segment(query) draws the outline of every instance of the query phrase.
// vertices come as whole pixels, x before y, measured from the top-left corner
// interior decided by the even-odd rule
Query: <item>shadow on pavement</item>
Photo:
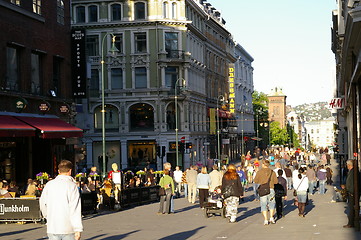
[[[191,237],[198,231],[203,228],[205,228],[205,226],[201,226],[203,227],[199,227],[193,230],[182,232],[174,234],[171,235],[163,238],[158,239],[161,240],[168,240],[172,239],[173,240],[178,240],[176,239],[182,240],[187,239]]]
[[[118,240],[123,239],[132,234],[140,231],[141,230],[137,230],[127,233],[118,235],[103,237],[105,234],[98,235],[90,238],[87,238],[87,240],[94,240],[98,239],[105,240]]]
[[[36,230],[40,228],[41,227],[37,227],[35,228],[34,228],[22,230],[10,232],[0,233],[0,237],[8,236],[13,235],[24,233],[34,230]]]
[[[238,212],[242,213],[243,214],[236,219],[237,222],[243,220],[256,214],[260,214],[261,213],[260,208],[260,207],[253,208],[249,210],[247,209],[249,208],[245,208],[241,207],[242,208],[238,208]]]

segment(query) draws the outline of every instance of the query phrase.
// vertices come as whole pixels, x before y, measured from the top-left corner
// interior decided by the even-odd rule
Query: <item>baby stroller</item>
[[[221,190],[220,186],[215,188],[214,193],[213,191],[209,197],[208,196],[207,202],[204,203],[204,213],[206,218],[208,218],[214,215],[218,214],[222,217],[225,218],[226,212],[226,207],[224,201],[224,200],[221,195]]]

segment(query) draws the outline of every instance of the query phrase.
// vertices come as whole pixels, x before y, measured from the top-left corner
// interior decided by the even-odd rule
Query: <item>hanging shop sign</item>
[[[343,110],[345,106],[344,105],[345,103],[344,98],[333,98],[329,103],[329,108],[332,109],[339,110]]]
[[[20,113],[26,108],[28,103],[27,100],[23,99],[24,98],[20,98],[18,99],[17,99],[15,103],[15,107],[17,112]]]
[[[231,114],[235,113],[235,81],[234,83],[235,75],[235,69],[234,64],[230,64],[229,67],[229,110]]]
[[[40,103],[39,108],[40,112],[44,114],[49,111],[51,107],[50,103],[49,103],[45,101],[44,101]]]
[[[71,48],[72,52],[71,59],[72,70],[73,96],[77,98],[86,98],[86,54],[85,33],[85,29],[73,29],[71,35]]]

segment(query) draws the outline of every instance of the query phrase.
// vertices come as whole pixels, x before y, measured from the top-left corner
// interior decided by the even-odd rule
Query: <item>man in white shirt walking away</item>
[[[177,198],[180,198],[181,192],[182,178],[183,172],[181,171],[179,166],[176,166],[175,170],[173,174],[174,175],[173,177],[175,185],[175,191],[176,191],[175,193]]]
[[[50,240],[79,240],[83,229],[81,214],[81,203],[79,191],[74,180],[71,176],[73,165],[69,160],[62,160],[58,166],[59,175],[55,179],[48,182],[44,188],[40,200],[40,208],[43,215],[47,221],[47,233]]]

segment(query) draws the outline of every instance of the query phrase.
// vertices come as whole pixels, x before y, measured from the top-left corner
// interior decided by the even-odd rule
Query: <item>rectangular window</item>
[[[19,65],[19,50],[15,48],[9,47],[7,47],[7,64],[6,81],[5,86],[6,90],[10,90],[17,91],[19,90],[19,78],[20,74]]]
[[[134,4],[135,12],[134,11],[135,17],[136,20],[142,19],[145,19],[145,3],[141,2],[138,2]]]
[[[79,23],[84,23],[85,21],[85,8],[84,6],[80,6],[76,8],[76,22]]]
[[[40,95],[41,91],[41,58],[39,54],[32,53],[31,56],[31,93],[36,95]]]
[[[98,10],[97,6],[89,6],[88,11],[88,22],[97,22],[98,20],[98,12],[97,8]]]
[[[58,57],[54,57],[53,60],[53,82],[51,87],[54,92],[55,92],[56,96],[59,96],[60,92],[60,88],[61,74],[61,65],[62,59]]]
[[[37,14],[41,15],[41,0],[33,0],[33,12]]]
[[[147,88],[147,71],[145,67],[139,67],[135,68],[135,88]]]
[[[91,74],[89,90],[90,90],[90,96],[95,97],[99,96],[100,83],[99,80],[99,70],[97,69],[91,69]]]
[[[121,68],[114,68],[112,69],[111,70],[111,85],[112,89],[123,89],[123,72]]]
[[[62,0],[57,0],[57,22],[60,24],[64,25],[64,1]]]
[[[167,52],[167,57],[173,58],[177,58],[179,57],[178,44],[178,33],[170,32],[166,32],[165,35],[165,49]]]
[[[119,51],[119,53],[123,53],[123,35],[121,34],[114,34],[116,38],[115,39],[115,46]]]
[[[135,44],[135,52],[138,53],[143,53],[147,51],[147,44],[146,33],[136,33],[134,34]]]
[[[99,45],[98,36],[96,35],[91,36],[91,35],[86,37],[86,47],[87,55],[90,56],[98,56],[99,54]]]
[[[178,67],[166,67],[165,70],[165,83],[166,87],[173,88],[174,90],[175,82],[177,81],[178,77]]]

